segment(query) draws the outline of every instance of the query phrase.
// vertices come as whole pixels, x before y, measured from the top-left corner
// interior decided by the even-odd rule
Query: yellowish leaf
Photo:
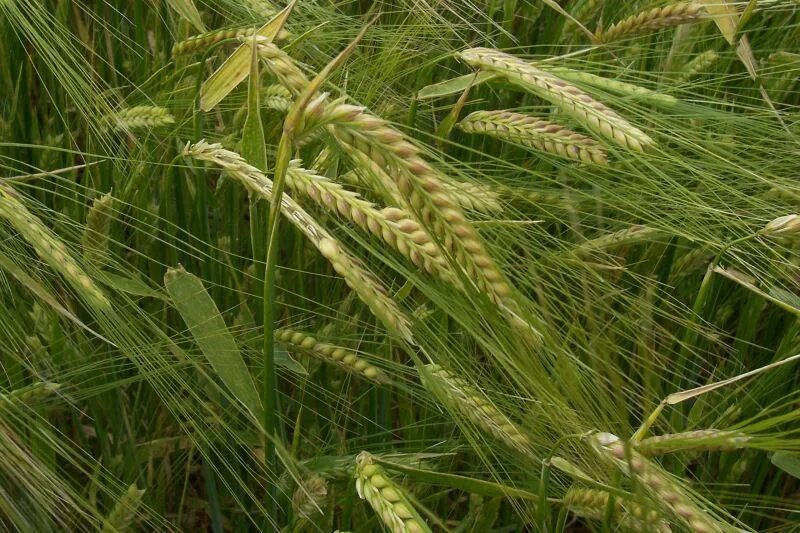
[[[250,71],[250,46],[243,44],[237,48],[215,72],[203,83],[200,93],[200,107],[202,111],[208,111],[212,109],[221,101],[240,83],[247,78]],[[283,27],[297,0],[293,0],[279,13],[257,31],[256,35],[273,41]]]

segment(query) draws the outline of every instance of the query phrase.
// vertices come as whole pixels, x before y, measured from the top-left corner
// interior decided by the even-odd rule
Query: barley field
[[[0,531],[509,533],[516,532],[800,532],[800,3],[794,0],[339,0],[0,0]]]

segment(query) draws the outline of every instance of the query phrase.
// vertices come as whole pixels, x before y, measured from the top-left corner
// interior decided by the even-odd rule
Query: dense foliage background
[[[800,451],[797,355],[800,351],[798,174],[799,5],[795,1],[701,1],[691,5],[619,0],[332,1],[202,0],[0,0],[0,527],[5,530],[284,531],[793,531],[800,522]]]

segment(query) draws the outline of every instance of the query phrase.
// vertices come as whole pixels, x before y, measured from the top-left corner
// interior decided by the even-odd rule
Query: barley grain
[[[323,513],[324,508],[328,491],[328,481],[323,477],[315,475],[307,479],[295,491],[292,498],[292,507],[295,515],[305,519],[310,520],[316,515]]]
[[[675,79],[675,83],[684,83],[690,81],[691,79],[708,71],[711,66],[720,58],[717,52],[713,50],[709,50],[699,54],[686,64],[678,74]]]
[[[198,35],[190,37],[175,44],[172,49],[172,56],[174,57],[199,52],[204,52],[213,45],[227,39],[238,39],[251,36],[256,32],[257,28],[250,26],[241,26],[243,27],[230,28],[211,31]],[[281,30],[276,37],[277,42],[288,40],[289,34],[286,30]]]

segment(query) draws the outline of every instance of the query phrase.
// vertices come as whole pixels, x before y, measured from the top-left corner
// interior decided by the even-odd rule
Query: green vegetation
[[[24,531],[391,531],[395,532],[626,531],[795,531],[800,520],[800,185],[800,87],[800,9],[794,0],[665,2],[609,0],[349,1],[189,0],[0,0],[0,529]]]

